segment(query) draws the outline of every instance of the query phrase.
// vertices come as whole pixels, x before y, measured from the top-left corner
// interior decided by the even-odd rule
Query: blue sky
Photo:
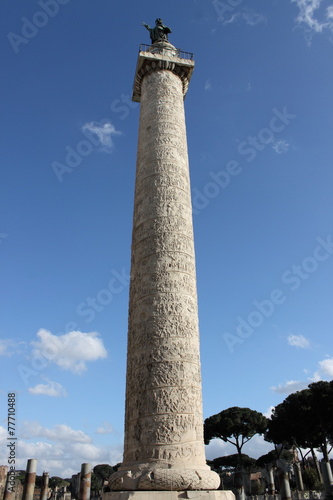
[[[140,22],[152,24],[158,16],[173,30],[169,40],[177,47],[194,54],[196,66],[185,103],[193,201],[201,341],[204,411],[205,418],[231,406],[245,406],[266,414],[289,394],[315,380],[333,379],[333,299],[332,92],[333,3],[325,0],[220,0],[216,2],[206,0],[121,2],[77,0],[8,0],[1,3],[2,99],[2,162],[0,239],[2,306],[0,331],[1,379],[1,408],[6,409],[7,392],[17,392],[17,468],[25,468],[27,458],[38,458],[38,471],[66,477],[78,472],[82,462],[114,464],[122,459],[129,266],[139,105],[130,99],[139,43],[149,43],[149,35]],[[272,448],[257,437],[244,447],[244,452],[256,458]],[[0,426],[1,446],[0,463],[6,465],[7,411],[2,412]],[[207,458],[235,452],[226,444],[213,441],[207,448]]]

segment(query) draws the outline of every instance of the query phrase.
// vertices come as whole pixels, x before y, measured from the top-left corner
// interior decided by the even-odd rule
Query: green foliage
[[[35,485],[37,488],[41,488],[43,483],[43,476],[36,475],[35,484]]]
[[[99,491],[101,488],[101,482],[99,476],[92,471],[91,476],[91,490],[94,491]]]
[[[17,470],[16,473],[16,477],[21,483],[23,485],[25,481],[25,471],[21,470]]]
[[[280,450],[275,449],[271,451],[266,454],[259,457],[256,461],[256,463],[257,467],[262,468],[266,467],[269,464],[275,463],[276,460],[280,458],[285,459],[287,462],[292,463],[293,459],[293,455],[289,450],[283,449],[281,446]]]
[[[105,480],[109,479],[109,478],[114,471],[115,473],[115,471],[114,467],[113,467],[108,464],[99,464],[94,467],[93,472],[100,478],[104,481]]]
[[[239,454],[233,454],[231,455],[215,458],[211,463],[215,471],[216,470],[226,469],[232,471],[236,470],[239,465]],[[253,472],[259,469],[256,465],[256,460],[252,458],[245,454],[241,454],[241,461],[243,469],[248,472]]]
[[[267,427],[267,419],[260,413],[248,408],[232,407],[221,412],[206,419],[204,423],[204,436],[205,444],[209,443],[212,438],[219,438],[236,446],[239,459],[239,462],[241,462],[242,449],[243,445],[249,441],[255,434],[263,434]]]
[[[308,490],[314,490],[321,491],[323,488],[323,483],[319,481],[318,476],[316,472],[313,468],[306,468],[306,469],[302,471],[302,476],[305,487]]]
[[[265,439],[276,444],[282,444],[286,447],[290,447],[294,444],[298,447],[311,449],[320,448],[324,455],[325,460],[328,460],[328,452],[327,447],[333,435],[333,422],[331,416],[333,412],[333,381],[329,382],[320,381],[315,383],[310,384],[308,388],[289,395],[283,402],[275,407],[271,418],[268,423],[268,427],[265,435]]]
[[[256,460],[256,465],[261,468],[263,468],[267,466],[269,464],[274,463],[277,459],[278,457],[277,452],[275,449],[268,452],[268,453],[261,456]]]
[[[251,490],[250,494],[253,495],[263,495],[265,492],[265,486],[260,481],[254,480],[256,481],[251,481]]]
[[[56,476],[52,476],[49,480],[49,487],[53,489],[56,487],[60,487],[69,486],[69,482],[66,481],[60,477]]]
[[[91,489],[95,491],[97,491],[101,490],[104,484],[104,481],[107,481],[111,475],[113,473],[117,470],[117,466],[113,467],[107,464],[100,464],[95,466],[92,472],[92,478]]]

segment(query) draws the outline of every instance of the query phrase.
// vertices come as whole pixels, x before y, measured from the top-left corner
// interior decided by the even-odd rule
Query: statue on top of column
[[[143,26],[149,31],[151,40],[152,43],[164,41],[168,41],[168,34],[171,33],[171,29],[166,26],[163,25],[163,22],[161,18],[157,18],[155,22],[155,27],[151,27],[147,24],[146,23],[142,23]]]

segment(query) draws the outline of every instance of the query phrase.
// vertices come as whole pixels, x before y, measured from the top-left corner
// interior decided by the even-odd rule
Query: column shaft
[[[196,280],[191,201],[183,96],[184,80],[172,70],[161,69],[157,61],[143,77],[141,87],[141,105],[133,225],[127,363],[124,461],[118,473],[113,476],[110,483],[111,489],[166,490],[197,489],[213,489],[219,486],[219,478],[206,464],[204,451]],[[164,58],[162,67],[169,66]]]
[[[79,496],[79,500],[89,500],[90,498],[91,484],[91,464],[89,463],[85,463],[81,465],[80,483]]]
[[[43,472],[42,480],[42,484],[40,496],[40,500],[47,500],[48,496],[49,482],[49,473],[47,472]]]
[[[27,461],[27,465],[24,486],[22,500],[33,500],[35,485],[37,466],[37,459],[30,459]]]

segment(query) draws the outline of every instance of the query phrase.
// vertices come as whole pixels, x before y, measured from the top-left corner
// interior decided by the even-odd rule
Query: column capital
[[[140,102],[141,96],[141,86],[144,76],[153,71],[160,70],[168,70],[179,76],[183,84],[183,96],[185,97],[195,64],[191,53],[187,53],[175,48],[173,45],[168,42],[157,42],[150,46],[141,44],[138,58],[133,87],[132,101]]]

